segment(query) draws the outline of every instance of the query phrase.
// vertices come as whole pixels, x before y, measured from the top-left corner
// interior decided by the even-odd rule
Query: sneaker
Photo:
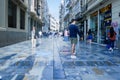
[[[113,49],[110,50],[113,52]]]
[[[113,52],[113,49],[111,48],[108,49]]]
[[[77,57],[75,55],[71,55],[71,58],[75,59]]]
[[[109,48],[110,52],[112,49],[113,48]]]

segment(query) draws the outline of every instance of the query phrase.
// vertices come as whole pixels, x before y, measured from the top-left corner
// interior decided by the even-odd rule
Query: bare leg
[[[36,47],[36,39],[34,39],[34,47]]]
[[[34,45],[34,40],[32,38],[31,40],[32,44],[32,49]]]
[[[76,55],[74,54],[75,52],[75,44],[72,44],[72,55]]]

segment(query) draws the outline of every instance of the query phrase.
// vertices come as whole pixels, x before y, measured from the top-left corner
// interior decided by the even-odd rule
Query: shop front
[[[100,19],[99,17],[100,20],[99,21],[100,25],[99,30],[99,43],[104,44],[106,44],[107,39],[107,35],[110,27],[111,25],[112,17],[111,4],[108,5],[100,9],[99,11],[100,15],[99,13],[100,17],[99,15]]]
[[[96,42],[97,42],[97,38],[98,26],[98,11],[96,11],[90,15],[91,19],[90,17],[91,21],[90,19],[90,24],[89,28],[91,29],[93,36],[93,40],[91,41]]]

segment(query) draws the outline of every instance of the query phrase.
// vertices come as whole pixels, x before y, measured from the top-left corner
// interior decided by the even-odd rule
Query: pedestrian
[[[64,41],[68,41],[69,40],[68,36],[69,38],[69,33],[67,29],[65,29],[64,34]]]
[[[108,34],[109,44],[108,42],[109,48],[110,49],[108,50],[113,51],[114,47],[114,43],[116,39],[116,32],[115,32],[113,27],[111,26],[109,31]]]
[[[35,48],[36,46],[36,39],[37,37],[34,25],[31,32],[31,36],[32,48]]]
[[[71,53],[71,58],[76,58],[75,53],[76,55],[75,50],[75,49],[77,42],[78,38],[77,40],[77,35],[78,33],[80,37],[80,33],[78,29],[78,26],[75,25],[77,20],[76,19],[72,19],[71,22],[71,24],[69,26],[69,35],[71,43],[71,47],[72,51],[71,49],[72,55]]]
[[[92,42],[93,37],[91,29],[89,29],[89,31],[87,33],[87,42],[90,43]]]

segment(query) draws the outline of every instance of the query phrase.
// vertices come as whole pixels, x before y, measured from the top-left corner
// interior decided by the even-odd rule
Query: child
[[[90,43],[92,42],[92,37],[93,39],[92,34],[92,33],[91,29],[89,29],[87,38],[87,42]]]

